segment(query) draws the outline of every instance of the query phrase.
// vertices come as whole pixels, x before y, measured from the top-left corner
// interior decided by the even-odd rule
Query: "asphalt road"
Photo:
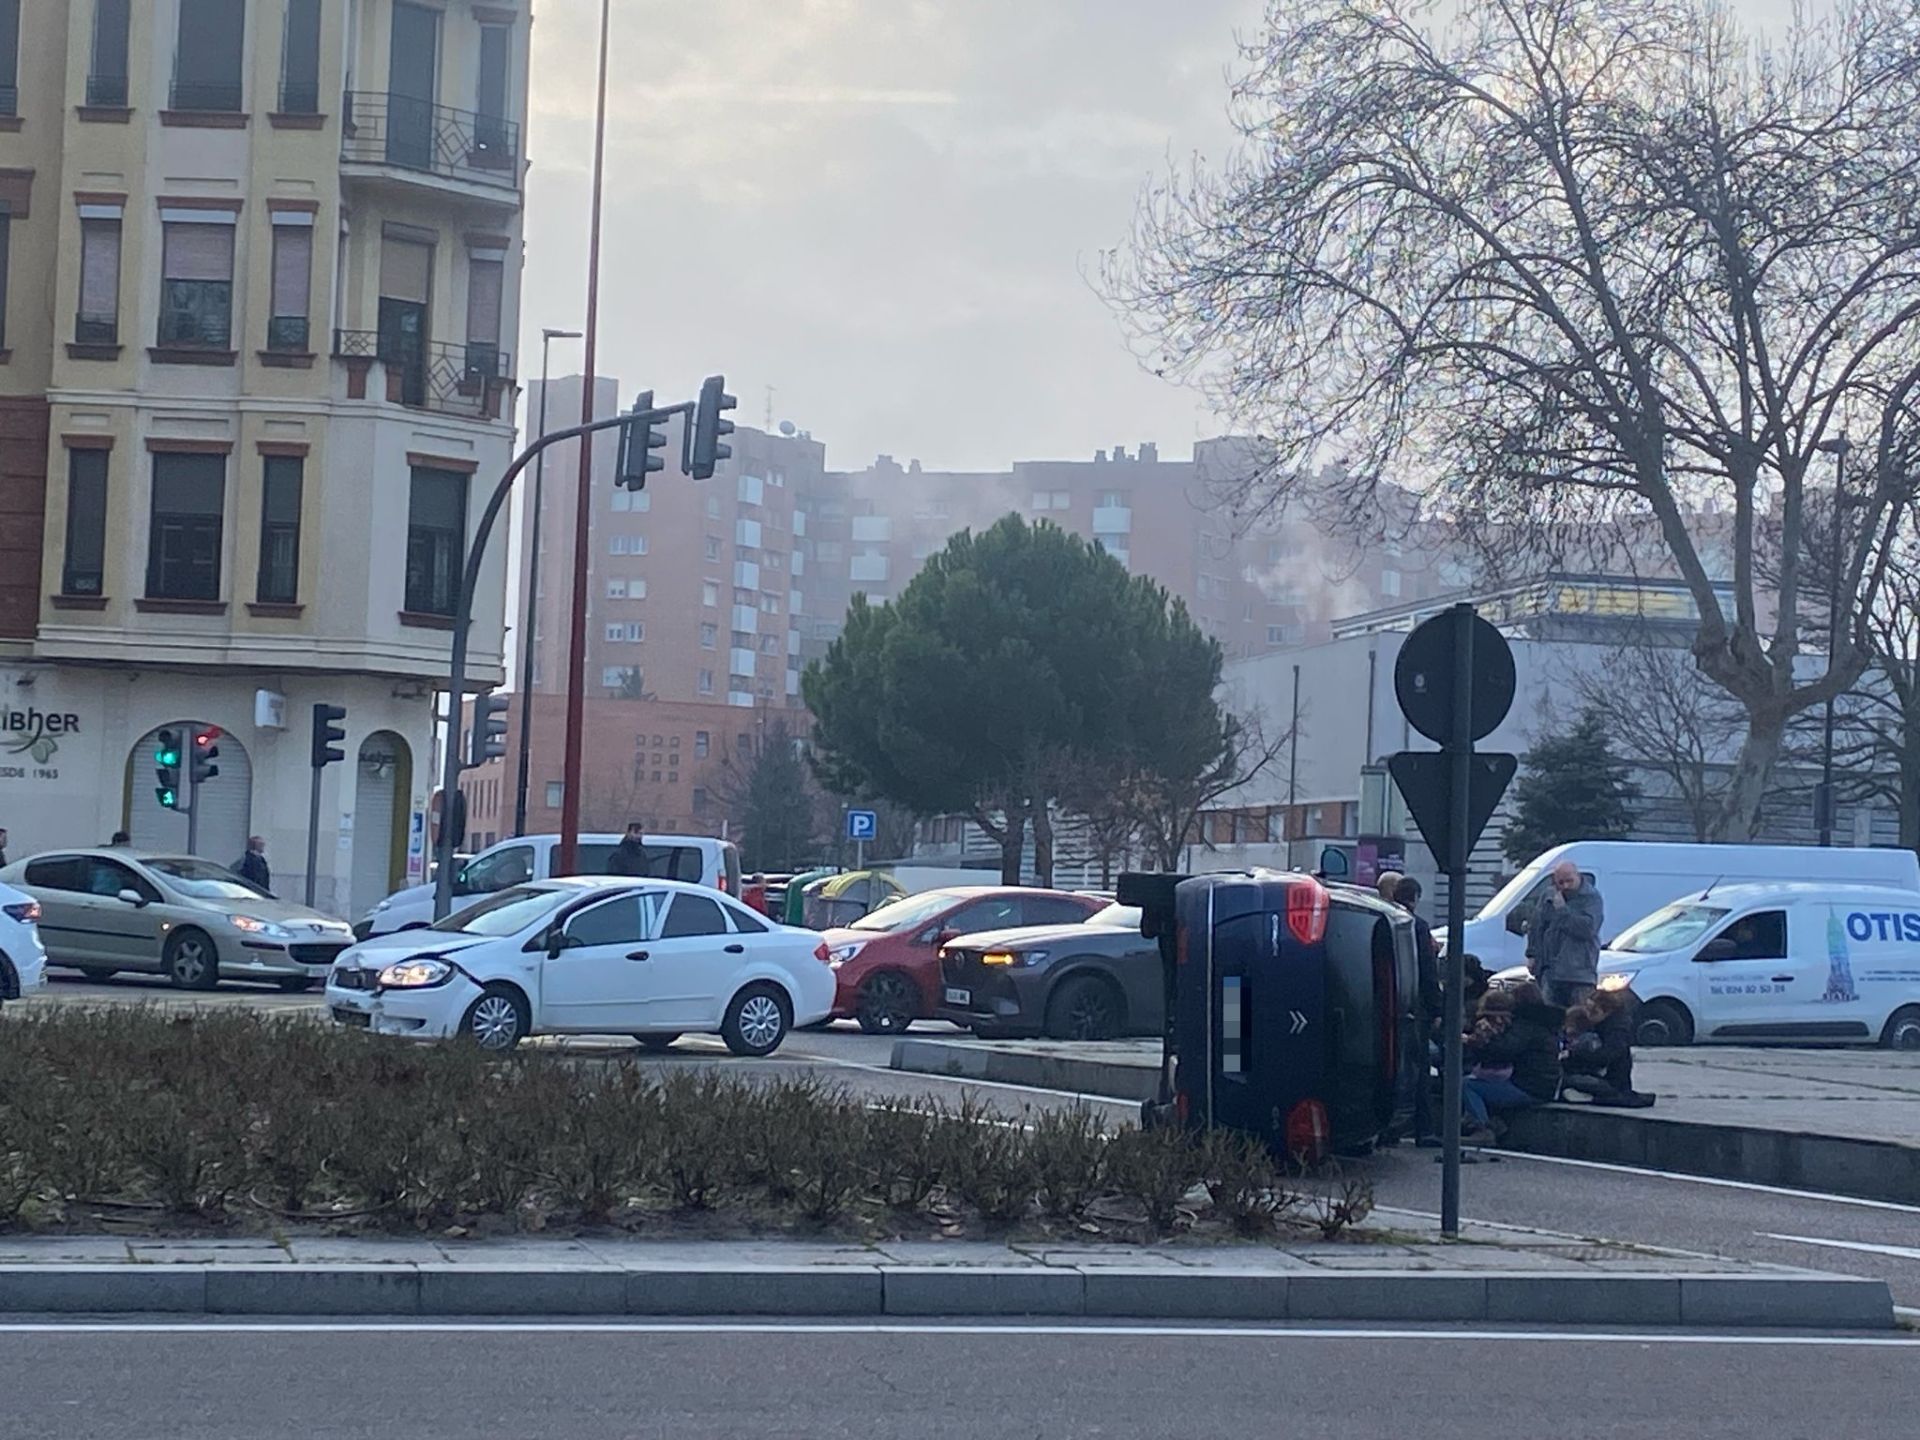
[[[147,1440],[156,1435],[191,1435],[197,1440],[620,1440],[667,1435],[677,1440],[801,1437],[909,1440],[1256,1435],[1484,1440],[1495,1435],[1790,1440],[1902,1433],[1920,1382],[1920,1340],[1816,1337],[1528,1337],[1482,1332],[1103,1329],[1080,1327],[623,1326],[534,1332],[479,1324],[453,1328],[169,1327],[90,1331],[60,1325],[38,1334],[0,1326],[0,1429],[13,1440]]]

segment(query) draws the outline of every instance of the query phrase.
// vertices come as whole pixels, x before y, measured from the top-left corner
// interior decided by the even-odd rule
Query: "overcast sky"
[[[744,423],[762,424],[774,386],[773,412],[823,439],[833,468],[860,468],[882,452],[937,468],[1001,468],[1016,459],[1090,457],[1093,449],[1154,438],[1170,456],[1220,429],[1194,394],[1142,373],[1088,279],[1101,249],[1124,242],[1139,189],[1170,157],[1218,156],[1230,138],[1223,107],[1236,36],[1258,21],[1260,0],[615,0],[599,370],[621,379],[623,399],[645,383],[681,399],[710,371],[726,372]],[[597,0],[543,0],[536,6],[521,378],[537,377],[540,327],[578,328],[583,312]],[[578,370],[579,344],[555,343],[555,373]]]

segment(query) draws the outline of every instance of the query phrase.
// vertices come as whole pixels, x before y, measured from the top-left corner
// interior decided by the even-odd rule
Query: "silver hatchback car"
[[[273,897],[222,866],[196,857],[143,854],[121,849],[50,852],[10,865],[0,876],[41,903],[40,931],[51,966],[80,970],[94,980],[122,971],[165,974],[178,988],[211,989],[222,979],[273,982],[292,992],[323,982],[336,956],[353,942],[350,926],[310,908]]]

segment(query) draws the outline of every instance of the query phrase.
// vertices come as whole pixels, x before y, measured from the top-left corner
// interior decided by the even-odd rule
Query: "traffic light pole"
[[[197,773],[199,768],[190,743],[186,755],[186,786],[188,799],[186,807],[188,827],[187,850],[189,855],[197,855],[199,805],[198,800],[199,779]]]
[[[311,778],[304,895],[306,905],[311,908],[315,905],[317,878],[317,854],[320,819],[322,768],[311,765]]]
[[[553,432],[537,439],[517,456],[500,478],[481,516],[467,554],[454,609],[448,683],[448,712],[441,771],[441,826],[434,848],[437,869],[434,894],[434,919],[444,918],[451,909],[454,838],[451,820],[463,759],[459,742],[473,601],[487,541],[516,480],[531,462],[551,445],[630,425],[656,425],[675,414],[692,414],[692,401],[673,406],[617,415]]]

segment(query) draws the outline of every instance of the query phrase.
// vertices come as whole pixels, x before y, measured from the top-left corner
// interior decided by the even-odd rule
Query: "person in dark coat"
[[[1655,1103],[1655,1096],[1635,1091],[1633,1084],[1633,999],[1626,990],[1596,990],[1566,1015],[1569,1041],[1563,1060],[1563,1090],[1591,1096],[1593,1104],[1626,1108],[1645,1108]]]
[[[1560,1033],[1565,1021],[1565,1009],[1547,1004],[1537,983],[1525,982],[1504,992],[1490,992],[1483,1002],[1483,1012],[1495,1004],[1497,995],[1511,1016],[1503,1026],[1476,1024],[1474,1033],[1466,1038],[1466,1056],[1474,1071],[1463,1081],[1463,1103],[1475,1140],[1491,1139],[1493,1117],[1553,1101],[1560,1086]]]
[[[236,874],[262,891],[271,894],[271,877],[270,868],[264,853],[265,845],[264,839],[259,836],[252,836],[248,839],[246,851],[233,868]]]
[[[626,826],[623,838],[610,854],[607,864],[607,875],[650,878],[650,859],[644,843],[644,829],[640,822],[630,821]]]
[[[1418,999],[1421,1020],[1420,1033],[1424,1040],[1431,1039],[1445,1011],[1439,976],[1439,953],[1431,925],[1416,909],[1422,894],[1421,884],[1414,877],[1403,877],[1397,882],[1393,900],[1413,916],[1417,959]],[[1413,1124],[1416,1144],[1437,1144],[1438,1131],[1434,1123],[1431,1075],[1423,1070],[1422,1083],[1416,1092]]]

